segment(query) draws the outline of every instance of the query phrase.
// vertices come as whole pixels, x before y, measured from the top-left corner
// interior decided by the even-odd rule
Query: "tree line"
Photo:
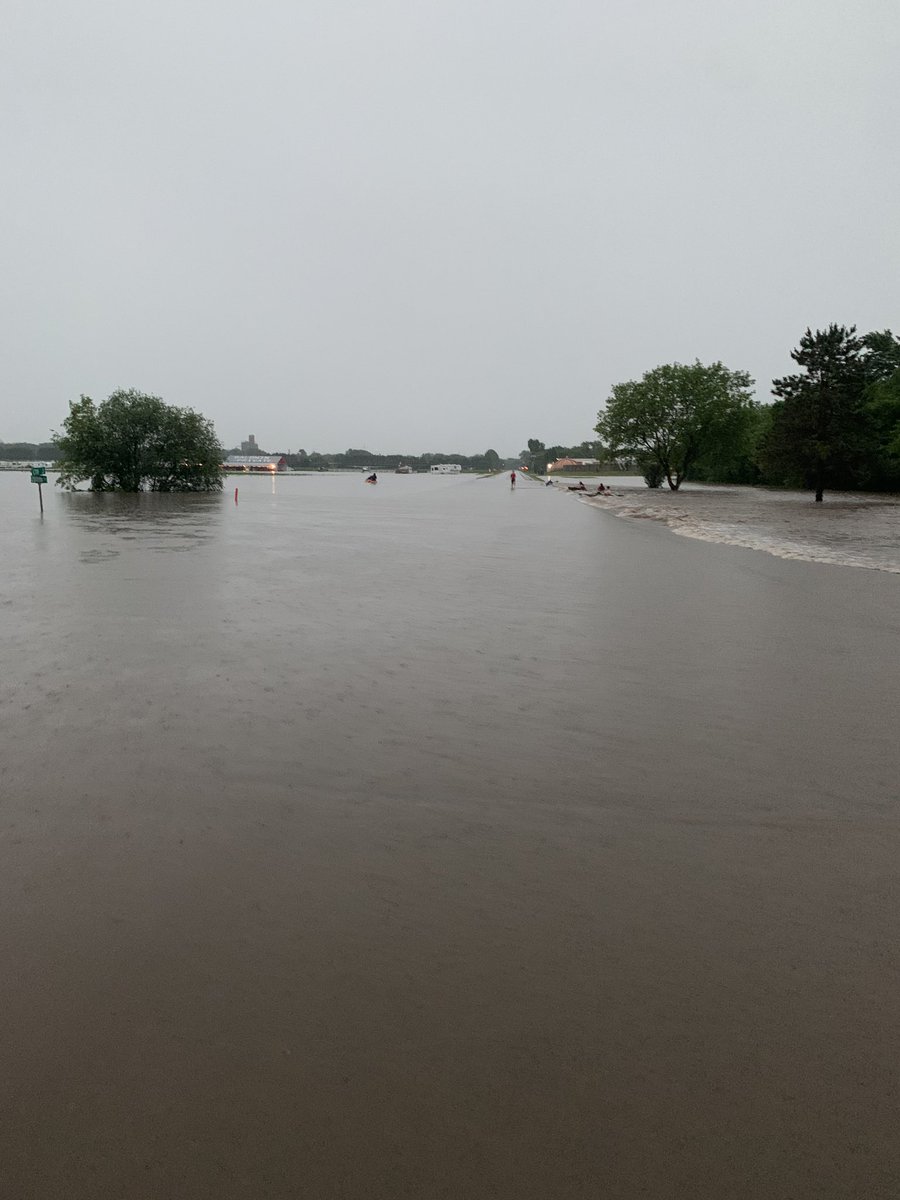
[[[299,470],[314,470],[369,469],[395,470],[400,466],[407,466],[416,471],[427,471],[434,463],[458,463],[464,470],[483,473],[498,470],[518,464],[519,459],[504,459],[493,449],[486,450],[483,454],[466,456],[457,452],[429,452],[416,455],[392,453],[385,454],[363,449],[350,449],[343,452],[331,453],[308,452],[303,449],[283,454],[289,468]],[[226,454],[241,454],[240,448],[226,451]]]
[[[58,447],[55,442],[42,442],[38,443],[26,442],[15,442],[7,443],[0,441],[0,461],[7,462],[30,462],[36,460],[44,462],[53,462],[58,458],[59,452]]]
[[[826,330],[806,330],[791,356],[801,370],[772,382],[773,403],[764,406],[752,397],[753,381],[745,371],[731,371],[722,364],[666,364],[645,373],[641,379],[615,385],[595,425],[605,458],[629,459],[642,472],[649,487],[679,488],[684,480],[788,486],[812,490],[820,502],[826,489],[900,490],[900,340],[888,330],[859,335],[855,327],[831,325]]]

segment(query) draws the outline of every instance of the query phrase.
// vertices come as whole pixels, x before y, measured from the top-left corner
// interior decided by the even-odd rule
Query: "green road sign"
[[[41,467],[31,467],[31,482],[39,484],[46,484],[48,481],[45,468]]]

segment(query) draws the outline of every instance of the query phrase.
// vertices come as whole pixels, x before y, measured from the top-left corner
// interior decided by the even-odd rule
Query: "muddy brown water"
[[[551,1198],[894,1198],[900,1194],[898,864],[899,578],[880,572],[804,563],[678,537],[652,522],[625,522],[546,488],[487,480],[385,476],[376,490],[352,475],[239,481],[241,498],[49,496],[43,523],[26,476],[1,476],[3,580],[0,596],[1,1195],[13,1198]]]

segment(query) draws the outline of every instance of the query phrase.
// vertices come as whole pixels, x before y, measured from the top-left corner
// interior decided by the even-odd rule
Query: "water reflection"
[[[60,497],[65,515],[72,525],[88,534],[108,536],[126,541],[138,541],[149,549],[164,549],[168,551],[188,550],[213,536],[223,503],[222,494],[175,494],[143,493],[139,494],[68,492]]]

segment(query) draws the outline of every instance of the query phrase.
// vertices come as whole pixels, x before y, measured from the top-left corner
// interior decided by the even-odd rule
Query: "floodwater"
[[[639,478],[604,478],[614,495],[593,501],[622,517],[657,520],[679,535],[760,550],[782,558],[874,569],[900,574],[900,495],[830,492],[822,504],[815,504],[810,493],[746,487],[728,487],[687,484],[675,494],[665,489],[649,491]],[[569,481],[560,481],[563,490]]]
[[[549,488],[470,478],[319,476],[236,480],[241,494],[206,497],[47,495],[43,522],[27,475],[1,475],[0,704],[0,1195],[31,1200],[480,1198],[895,1199],[900,1192],[900,995],[898,771],[900,580],[891,572],[806,562],[670,534],[657,520],[621,520]]]

